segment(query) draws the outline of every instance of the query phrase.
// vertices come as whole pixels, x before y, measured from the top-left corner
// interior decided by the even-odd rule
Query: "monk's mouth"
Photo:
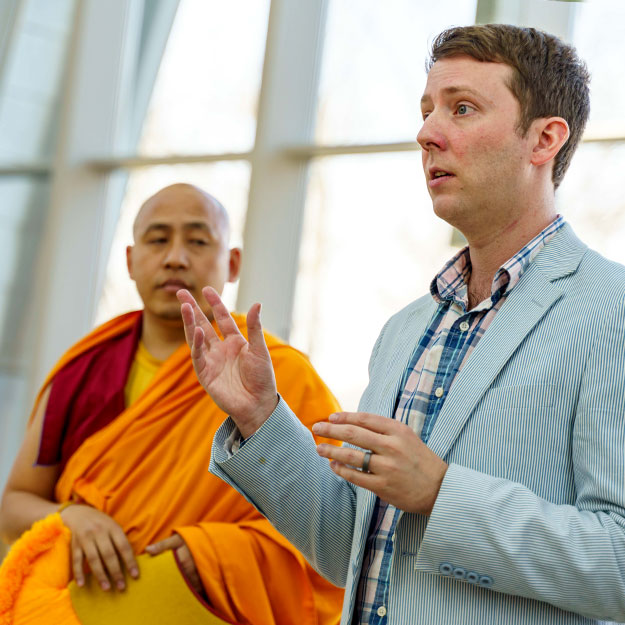
[[[158,289],[163,290],[167,292],[175,293],[181,289],[186,289],[191,291],[192,287],[186,283],[182,281],[175,280],[171,280],[165,282],[158,287]]]

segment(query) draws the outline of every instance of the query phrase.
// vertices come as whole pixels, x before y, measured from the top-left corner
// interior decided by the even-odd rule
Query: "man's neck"
[[[148,311],[144,310],[141,339],[148,352],[155,358],[162,361],[167,360],[185,341],[184,328],[182,323],[182,319],[163,319],[155,316]]]
[[[496,273],[500,267],[527,244],[556,218],[555,209],[529,218],[525,218],[490,232],[487,236],[467,237],[472,266],[470,279],[468,287],[469,297],[469,308],[471,309],[485,299],[490,296],[492,283]]]

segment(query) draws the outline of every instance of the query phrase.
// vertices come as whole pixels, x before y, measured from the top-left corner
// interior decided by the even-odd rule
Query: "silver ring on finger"
[[[362,467],[362,472],[366,473],[370,473],[369,467],[372,454],[372,451],[368,450],[364,452],[364,455]]]

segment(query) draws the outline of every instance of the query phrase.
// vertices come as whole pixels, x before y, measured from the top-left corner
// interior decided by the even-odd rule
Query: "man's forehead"
[[[508,64],[497,62],[479,61],[466,55],[459,56],[447,57],[438,60],[434,63],[429,71],[422,101],[431,98],[431,94],[436,91],[454,92],[463,91],[473,91],[480,94],[487,85],[491,90],[500,87],[507,87],[513,70]]]

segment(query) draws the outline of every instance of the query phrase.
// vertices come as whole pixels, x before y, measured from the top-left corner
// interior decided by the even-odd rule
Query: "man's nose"
[[[186,247],[181,243],[173,242],[169,248],[163,262],[164,266],[168,268],[186,268],[188,265],[188,257]]]
[[[436,112],[431,112],[426,118],[417,136],[417,141],[423,150],[427,151],[433,148],[444,149],[446,148],[446,142],[444,130],[438,115]]]

